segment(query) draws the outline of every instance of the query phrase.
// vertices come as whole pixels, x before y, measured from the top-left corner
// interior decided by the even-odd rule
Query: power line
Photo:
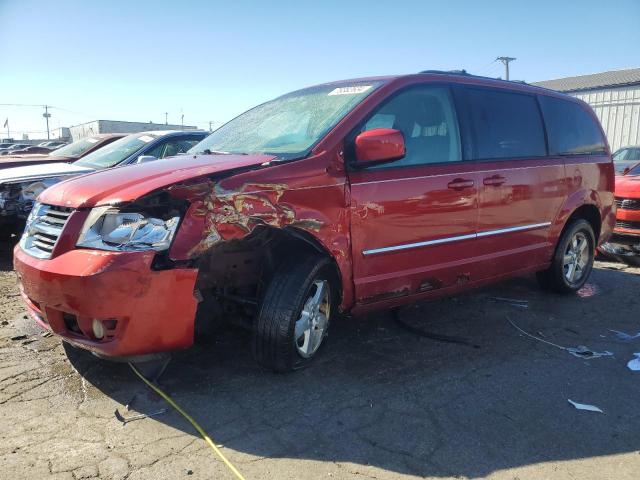
[[[477,72],[478,75],[481,75],[483,72],[491,70],[495,65],[497,61],[497,59],[486,64],[482,67],[475,70],[476,71],[471,73],[473,73]]]

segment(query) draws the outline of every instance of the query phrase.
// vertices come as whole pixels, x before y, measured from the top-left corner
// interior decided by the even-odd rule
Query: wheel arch
[[[575,192],[568,197],[560,209],[552,226],[550,239],[555,247],[562,233],[568,224],[573,220],[577,218],[583,218],[591,224],[597,245],[601,234],[603,230],[604,214],[602,201],[597,191],[584,189]]]

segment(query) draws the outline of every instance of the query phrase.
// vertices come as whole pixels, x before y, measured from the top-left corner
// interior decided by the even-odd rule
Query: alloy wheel
[[[309,295],[304,305],[299,318],[295,324],[295,332],[294,339],[297,351],[304,358],[310,358],[318,349],[327,331],[330,315],[331,301],[329,281],[324,280],[315,280],[309,292]]]

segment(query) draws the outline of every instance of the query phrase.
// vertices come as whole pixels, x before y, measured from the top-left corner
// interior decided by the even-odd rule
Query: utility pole
[[[213,121],[209,121],[209,130],[211,133],[212,129],[212,125]]]
[[[181,114],[181,130],[184,130],[184,114]]]
[[[44,104],[45,112],[43,115],[43,116],[46,120],[47,132],[47,139],[49,140],[50,138],[49,121],[50,116],[51,118],[51,114],[48,113],[48,106]]]
[[[168,125],[168,112],[165,112],[165,124]]]
[[[516,60],[516,58],[512,57],[501,56],[496,58],[496,61],[499,61],[505,65],[505,79],[508,81],[510,79],[509,74],[509,63],[512,61]]]

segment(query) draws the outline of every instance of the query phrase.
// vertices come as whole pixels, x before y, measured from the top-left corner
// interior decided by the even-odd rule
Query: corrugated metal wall
[[[583,100],[591,105],[599,119],[607,136],[612,152],[624,146],[633,145],[640,145],[640,85],[569,93],[572,95]]]

